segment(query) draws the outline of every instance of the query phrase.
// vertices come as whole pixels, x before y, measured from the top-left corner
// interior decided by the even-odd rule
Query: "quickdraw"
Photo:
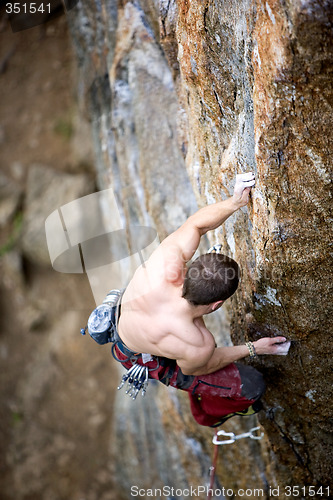
[[[236,435],[232,432],[225,432],[224,430],[216,431],[212,441],[215,446],[214,449],[214,454],[212,464],[209,469],[209,476],[210,482],[208,491],[207,500],[211,500],[212,496],[214,482],[215,478],[215,474],[217,465],[218,451],[218,446],[220,445],[231,444],[240,439],[247,438],[257,440],[261,440],[265,434],[262,431],[260,434],[256,433],[260,430],[260,426],[251,428],[248,432]],[[230,439],[218,439],[219,436],[224,436]]]
[[[134,364],[123,376],[120,384],[117,389],[120,390],[125,384],[127,382],[126,392],[134,401],[141,389],[142,396],[145,395],[148,384],[148,367],[143,366],[138,364]]]
[[[216,445],[220,445],[231,444],[235,442],[237,440],[245,438],[248,438],[256,440],[260,440],[263,438],[264,434],[262,431],[259,435],[254,433],[259,430],[260,430],[260,427],[254,427],[247,432],[242,434],[236,435],[232,432],[226,432],[223,430],[218,431],[214,436],[212,442]],[[223,436],[231,438],[229,439],[223,439],[219,440],[217,436]]]

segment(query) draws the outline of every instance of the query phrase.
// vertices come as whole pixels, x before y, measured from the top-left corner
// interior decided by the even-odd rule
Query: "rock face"
[[[27,188],[23,226],[22,245],[23,250],[30,260],[42,265],[50,265],[50,258],[45,235],[45,220],[51,212],[60,206],[72,200],[88,194],[94,189],[94,184],[88,176],[84,174],[73,175],[66,173],[55,173],[53,169],[47,167],[42,165],[31,165],[27,178]]]
[[[73,42],[77,50],[81,79],[81,98],[89,110],[96,149],[96,164],[100,189],[112,187],[121,202],[122,214],[128,224],[151,224],[156,228],[161,239],[181,224],[196,208],[225,198],[231,195],[235,173],[255,170],[257,180],[250,204],[229,219],[225,225],[209,235],[210,243],[222,242],[225,251],[239,262],[242,269],[241,286],[213,327],[220,341],[230,335],[235,344],[267,335],[283,334],[293,341],[288,358],[262,357],[257,368],[263,372],[268,386],[260,418],[266,440],[234,445],[223,452],[218,470],[218,481],[227,488],[262,488],[264,498],[269,498],[269,488],[280,486],[279,498],[284,498],[284,486],[328,486],[332,476],[331,367],[330,310],[331,284],[329,253],[331,213],[331,183],[329,160],[332,149],[332,38],[333,6],[331,1],[233,0],[219,2],[212,0],[148,0],[132,1],[100,0],[93,3],[80,2],[68,15]],[[185,396],[154,387],[146,404],[133,403],[120,392],[116,409],[119,478],[125,488],[135,485],[177,485],[205,484],[211,446],[212,430],[200,428],[192,421]],[[225,427],[235,430],[249,428],[253,422],[236,421]],[[306,488],[300,496],[307,498]]]

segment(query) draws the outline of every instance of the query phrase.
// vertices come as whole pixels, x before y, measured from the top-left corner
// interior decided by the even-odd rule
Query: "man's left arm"
[[[182,359],[176,360],[184,375],[195,375],[193,376],[206,375],[215,372],[225,367],[230,364],[246,357],[250,355],[249,348],[245,345],[240,345],[238,346],[216,347],[211,353],[209,359],[203,364],[200,363],[200,358],[203,362],[203,358],[199,356],[192,356],[192,358]],[[284,337],[266,337],[254,342],[253,343],[256,355],[285,355],[289,352],[290,342]]]

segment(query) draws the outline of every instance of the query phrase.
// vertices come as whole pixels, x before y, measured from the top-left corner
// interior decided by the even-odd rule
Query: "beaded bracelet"
[[[259,359],[255,349],[253,342],[246,342],[245,344],[247,347],[249,351],[249,355],[251,360]]]

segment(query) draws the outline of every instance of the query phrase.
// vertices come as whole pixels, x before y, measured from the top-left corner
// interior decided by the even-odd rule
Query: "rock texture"
[[[45,220],[54,210],[71,201],[88,194],[94,190],[94,184],[92,180],[88,175],[82,174],[75,175],[67,173],[56,172],[52,169],[43,165],[31,165],[27,177],[26,196],[23,223],[22,246],[24,252],[29,259],[38,264],[50,266],[50,258],[45,233]]]
[[[226,252],[238,261],[242,269],[242,285],[214,327],[220,341],[230,334],[234,344],[265,335],[283,334],[293,341],[288,358],[262,358],[258,366],[265,376],[268,386],[260,421],[265,431],[265,441],[235,445],[224,451],[218,471],[219,483],[232,489],[261,487],[265,498],[269,498],[269,486],[280,486],[280,498],[284,498],[285,485],[328,485],[332,476],[331,370],[332,344],[329,334],[331,323],[330,225],[332,221],[329,160],[332,153],[332,40],[333,4],[324,0],[230,0],[223,2],[212,0],[141,0],[133,1],[99,0],[93,3],[80,2],[68,15],[73,42],[77,52],[81,77],[80,96],[90,115],[96,151],[96,164],[100,189],[112,187],[117,194],[125,222],[152,224],[162,239],[180,224],[196,207],[226,198],[231,194],[236,173],[255,170],[257,181],[249,206],[231,217],[224,226],[208,236],[211,243],[222,242]],[[117,419],[120,480],[128,490],[132,484],[166,485],[205,484],[212,431],[198,428],[191,419],[187,402],[182,395],[151,387],[152,398],[135,406],[120,393],[117,399]],[[254,422],[237,422],[227,424],[232,429],[247,428]]]
[[[94,304],[86,275],[81,274],[72,275],[54,272],[45,249],[45,218],[58,206],[95,189],[89,158],[90,128],[88,138],[83,133],[88,124],[81,119],[79,128],[68,134],[72,127],[70,117],[77,112],[74,101],[74,62],[68,38],[67,22],[64,16],[43,26],[13,34],[1,6],[0,21],[0,82],[1,87],[0,114],[1,169],[0,180],[0,466],[0,500],[54,499],[121,500],[127,499],[113,489],[114,469],[109,444],[114,394],[118,378],[108,351],[96,350],[94,345],[78,333]],[[46,256],[43,264],[37,255]],[[8,61],[3,65],[5,54]]]

